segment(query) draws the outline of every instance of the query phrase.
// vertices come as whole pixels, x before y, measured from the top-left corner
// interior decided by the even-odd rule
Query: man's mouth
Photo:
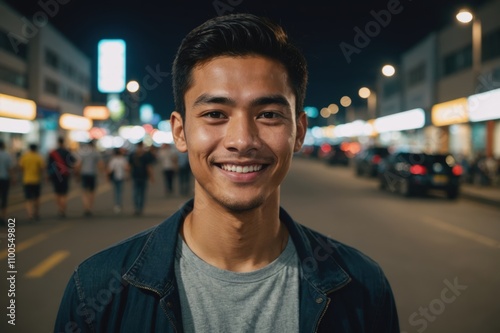
[[[249,165],[245,165],[225,164],[219,164],[218,166],[222,169],[226,171],[238,173],[244,173],[257,172],[261,170],[266,166],[261,164]]]

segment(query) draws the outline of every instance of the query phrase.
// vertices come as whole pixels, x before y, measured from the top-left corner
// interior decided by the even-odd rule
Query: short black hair
[[[5,148],[5,144],[3,140],[0,140],[0,149],[4,149]]]
[[[291,42],[282,27],[268,19],[250,14],[239,13],[216,17],[209,20],[191,31],[183,40],[177,52],[172,69],[172,83],[176,110],[184,117],[185,113],[184,95],[192,83],[192,72],[193,68],[218,56],[238,56],[259,55],[275,60],[284,65],[287,72],[290,85],[296,98],[296,112],[297,116],[303,109],[308,75],[306,59],[299,49]]]
[[[36,143],[32,143],[30,144],[29,145],[29,149],[34,152],[38,150],[38,145]]]

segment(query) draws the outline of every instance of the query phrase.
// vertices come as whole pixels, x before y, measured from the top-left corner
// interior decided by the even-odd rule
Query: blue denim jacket
[[[105,250],[87,259],[77,267],[66,288],[56,320],[54,332],[129,332],[133,333],[148,332],[182,332],[180,305],[174,270],[177,235],[184,218],[192,209],[192,200],[164,222]],[[300,332],[346,332],[399,333],[398,317],[391,288],[380,267],[373,261],[355,249],[333,240],[295,222],[282,208],[279,217],[287,228],[296,248],[301,263],[300,294]]]

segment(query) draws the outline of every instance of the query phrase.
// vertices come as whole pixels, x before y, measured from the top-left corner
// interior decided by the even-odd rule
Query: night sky
[[[467,2],[452,0],[377,0],[369,1],[339,0],[335,1],[305,0],[298,1],[272,0],[238,0],[148,1],[108,0],[104,1],[86,0],[58,0],[63,3],[55,6],[56,0],[4,0],[29,20],[39,11],[48,11],[51,23],[69,39],[94,62],[92,75],[93,97],[95,101],[104,100],[104,96],[98,93],[96,87],[96,58],[98,40],[105,38],[123,38],[127,44],[127,80],[134,79],[140,82],[154,68],[164,73],[169,72],[176,50],[184,35],[207,19],[222,14],[245,12],[266,16],[282,24],[290,37],[305,53],[309,66],[309,82],[306,104],[321,108],[338,102],[341,96],[350,95],[355,103],[361,103],[356,91],[362,86],[373,84],[381,65],[387,62],[397,64],[400,54],[428,35],[431,31],[440,29],[449,24],[455,24],[454,13]],[[150,103],[162,117],[167,117],[174,108],[170,77],[165,77],[155,90],[148,91],[144,102]],[[377,28],[377,24],[379,29],[373,33],[366,46],[360,47],[347,59],[339,45],[356,47],[354,41],[357,29],[365,32],[367,27]],[[379,16],[385,20],[385,27],[378,25],[375,16]],[[476,6],[487,1],[471,0]],[[384,17],[381,11],[393,14]],[[49,11],[40,4],[45,3]]]

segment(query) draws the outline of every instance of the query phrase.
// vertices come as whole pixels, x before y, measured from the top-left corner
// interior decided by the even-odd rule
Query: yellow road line
[[[70,223],[66,223],[50,231],[44,232],[37,235],[22,242],[18,244],[16,244],[16,254],[33,246],[43,241],[48,238],[51,234],[54,234],[62,231],[66,229],[71,225]],[[7,258],[8,254],[7,248],[6,250],[0,251],[0,260]]]
[[[70,251],[60,250],[62,251],[57,251],[29,271],[26,275],[27,278],[40,278],[70,255]]]
[[[465,238],[486,246],[496,249],[500,249],[500,242],[496,240],[479,234],[468,230],[464,228],[460,227],[454,225],[429,216],[424,216],[422,220],[427,223],[435,227],[436,227],[460,237]]]

